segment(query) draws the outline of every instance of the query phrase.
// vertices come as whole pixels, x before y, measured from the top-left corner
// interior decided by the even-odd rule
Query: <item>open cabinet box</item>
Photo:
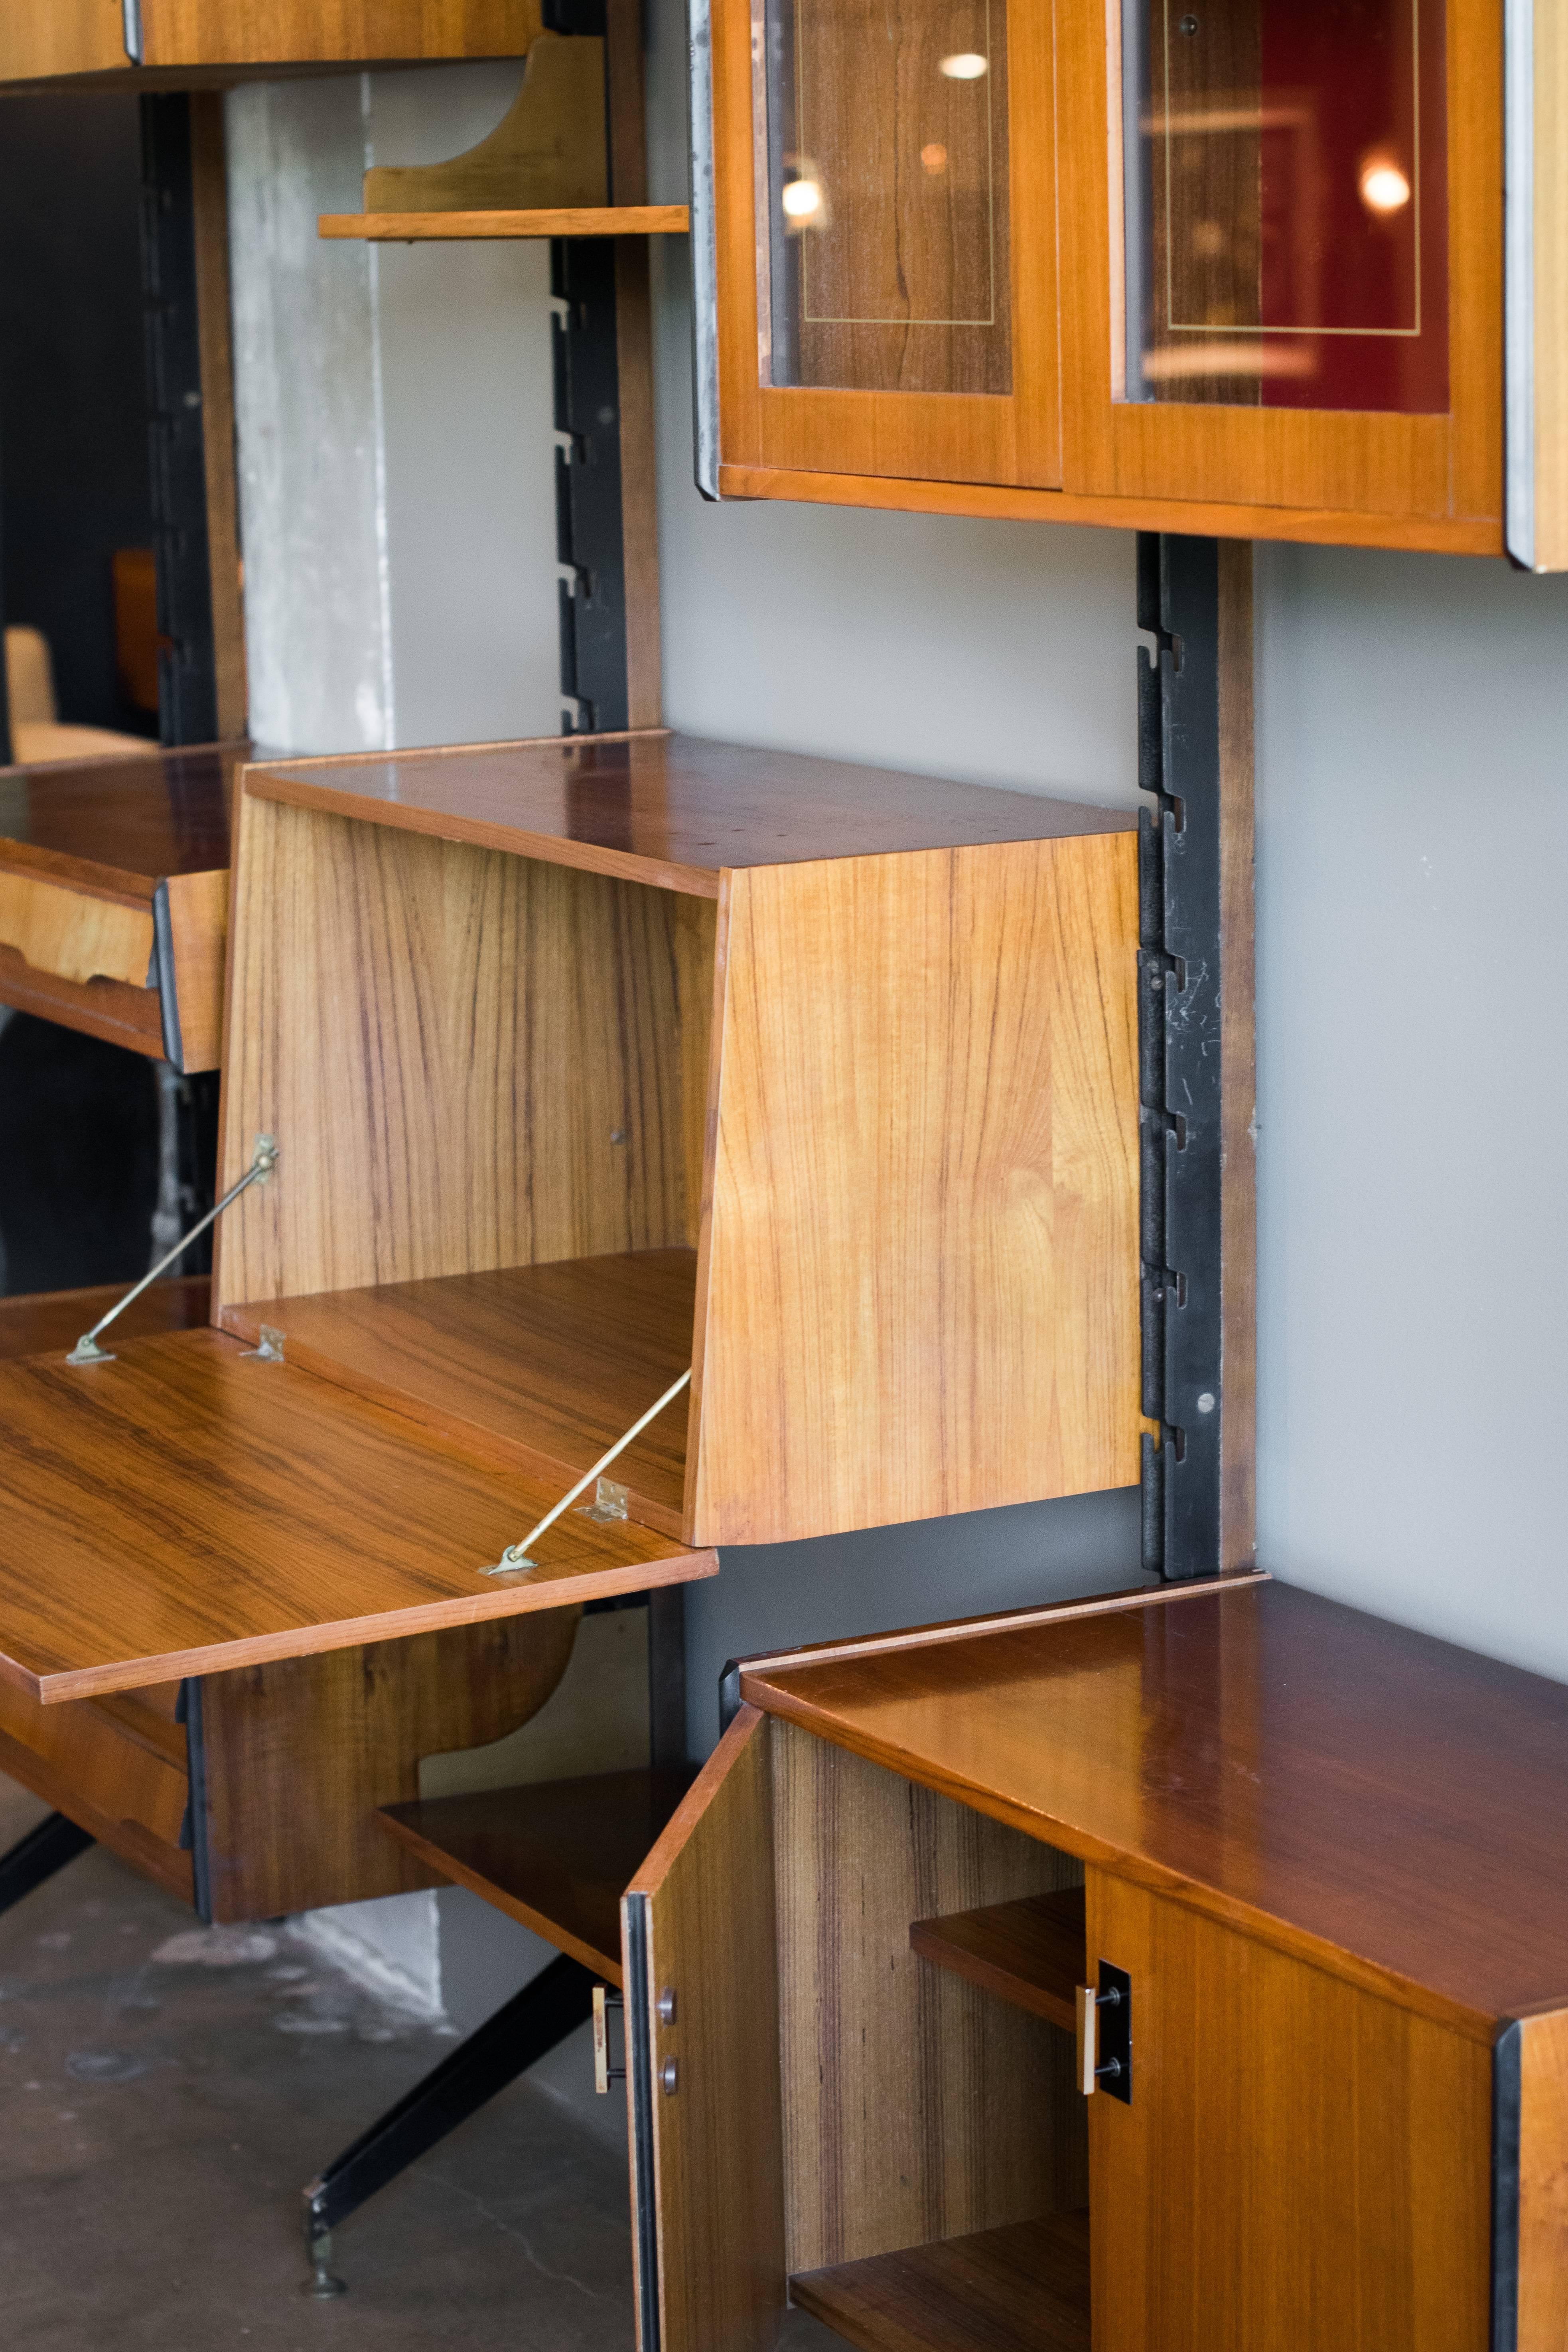
[[[238,829],[222,1182],[242,1174],[258,1133],[277,1138],[280,1177],[237,1202],[219,1237],[214,1318],[251,1343],[276,1328],[290,1365],[563,1490],[690,1366],[692,1381],[614,1465],[628,1522],[691,1546],[775,1541],[1132,1483],[1137,1479],[1136,819],[1128,814],[658,734],[248,770]]]
[[[730,1678],[737,1713],[622,1903],[641,2352],[767,2352],[792,2303],[875,2352],[1545,2352],[1568,2322],[1562,2187],[1568,2149],[1568,1896],[1546,1858],[1563,1837],[1568,1696],[1560,1686],[1256,1575],[1189,1582],[747,1661]]]

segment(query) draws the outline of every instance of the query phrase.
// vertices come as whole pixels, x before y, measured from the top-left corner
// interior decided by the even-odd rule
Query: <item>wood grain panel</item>
[[[564,864],[717,900],[726,870],[988,843],[1030,841],[1137,830],[1130,812],[658,730],[599,738],[555,738],[523,743],[267,764],[246,772],[245,794]]]
[[[700,1305],[698,1446],[689,1470],[689,1523],[711,1542],[776,1541],[1133,1483],[1137,1475],[1136,874],[1132,837],[1113,835],[901,858],[865,858],[735,874],[731,886],[711,1213]]]
[[[554,1502],[557,1491],[514,1471],[500,1476],[457,1446],[289,1365],[248,1360],[235,1340],[204,1330],[127,1343],[112,1362],[78,1370],[38,1357],[0,1367],[0,1417],[8,1437],[0,1455],[0,1674],[47,1703],[546,1609],[715,1571],[713,1555],[687,1552],[629,1521],[601,1525],[570,1514],[540,1540],[538,1569],[499,1580],[481,1573]]]
[[[1521,2020],[1517,2338],[1505,2352],[1559,2352],[1568,2338],[1568,2010]]]
[[[645,2026],[653,2054],[653,2181],[639,2179],[636,2138],[632,2144],[634,2207],[653,2197],[658,2280],[639,2279],[640,2302],[658,2301],[660,2352],[768,2352],[783,2315],[785,2287],[777,1968],[768,1726],[747,1707],[736,1717],[628,1890],[623,1911],[623,1938],[637,1932],[632,1911],[646,1921],[648,2011]],[[676,1996],[669,2021],[660,2019],[657,2005],[667,1990]],[[677,2069],[673,2092],[660,2089],[658,2078],[671,2061]]]
[[[262,1130],[279,1139],[280,1177],[238,1202],[220,1231],[214,1297],[218,1306],[682,1244],[685,1225],[679,981],[669,894],[565,868],[245,798],[223,1121],[222,1181],[238,1179]]]
[[[112,1827],[130,1822],[162,1844],[178,1851],[189,1793],[184,1731],[153,1706],[134,1700],[81,1702],[49,1707],[0,1681],[0,1732],[5,1741],[5,1769],[74,1819],[86,1814]]]
[[[604,42],[592,35],[568,38],[550,30],[537,36],[530,49],[524,78],[501,121],[472,148],[449,160],[415,165],[376,165],[364,172],[363,202],[366,214],[479,211],[504,206],[603,206],[608,200]]]
[[[111,1285],[65,1291],[12,1296],[0,1300],[0,1361],[37,1354],[66,1354],[87,1330],[123,1296],[125,1285]],[[144,1292],[114,1326],[118,1339],[200,1327],[208,1321],[210,1285],[205,1275],[162,1280]]]
[[[237,769],[251,751],[248,743],[237,741],[162,751],[151,743],[133,755],[85,759],[38,767],[1,768],[10,836],[0,841],[0,865],[7,873],[32,874],[129,901],[150,901],[157,880],[176,875],[227,869],[229,863],[229,803]]]
[[[1018,2221],[1083,2202],[1081,2112],[1071,2084],[1072,2045],[1039,2020],[994,1999],[954,1973],[925,1967],[910,1948],[913,1920],[1050,1891],[1075,1877],[1074,1866],[1050,1849],[779,1723],[773,1748],[787,2261],[793,2274]]]
[[[247,709],[244,613],[237,477],[224,97],[220,91],[194,92],[191,100],[192,181],[206,519],[218,731],[223,738],[239,738],[246,729]],[[211,1062],[193,1062],[186,1056],[186,1070],[216,1066],[216,1037]],[[216,1001],[221,1012],[221,960]]]
[[[1090,2352],[1089,2216],[1058,2215],[793,2277],[791,2300],[866,2352]]]
[[[563,206],[515,209],[424,212],[386,210],[318,216],[318,234],[322,239],[399,243],[472,241],[613,236],[630,239],[653,235],[686,235],[690,222],[687,205],[625,205],[617,206]],[[633,725],[658,725],[658,717],[640,718],[633,711]]]
[[[1256,1561],[1256,1450],[1257,1265],[1253,656],[1252,551],[1248,544],[1226,543],[1219,551],[1220,931],[1221,935],[1221,1391],[1222,1402],[1219,1563],[1222,1573],[1252,1568]]]
[[[538,0],[142,0],[146,66],[263,64],[276,62],[326,63],[522,55],[542,29]]]
[[[124,47],[124,22],[121,0],[49,0],[49,5],[12,5],[0,14],[0,81],[24,81],[53,76],[123,69],[130,64]]]
[[[160,998],[156,988],[131,985],[100,978],[79,984],[41,972],[16,950],[0,945],[0,1003],[143,1054],[162,1058],[163,1046]]]
[[[691,1769],[646,1768],[388,1807],[379,1817],[382,1829],[444,1880],[464,1885],[616,1987],[623,1983],[619,1923],[621,1892],[644,1863],[691,1783]]]
[[[153,915],[148,898],[127,891],[110,896],[63,887],[40,877],[0,870],[0,944],[19,953],[37,972],[79,984],[100,977],[141,989],[147,985],[153,942]]]
[[[1095,2336],[1123,2352],[1474,2352],[1488,2342],[1490,2227],[1490,2055],[1486,2048],[1125,1883],[1092,1870],[1088,1880],[1089,1954],[1127,1969],[1132,1979],[1134,2094],[1130,2105],[1102,2096],[1088,2102],[1092,2211],[1115,2219],[1092,2245]]]
[[[566,1608],[208,1675],[202,1685],[212,1915],[220,1922],[262,1917],[381,1896],[440,1883],[442,1874],[401,1851],[378,1826],[378,1808],[417,1796],[419,1758],[438,1749],[476,1748],[530,1721],[558,1687],[574,1651],[581,1611]]]
[[[1568,1890],[1557,1861],[1568,1839],[1568,1693],[1560,1685],[1279,1583],[1216,1581],[1144,1602],[1079,1603],[975,1627],[829,1646],[818,1664],[795,1658],[742,1675],[742,1694],[820,1736],[1144,1885],[1171,1892],[1207,1915],[1473,2038],[1489,2052],[1500,2019],[1563,2003],[1568,1981]]]
[[[1153,530],[1298,543],[1380,546],[1458,554],[1500,555],[1506,551],[1501,517],[1399,516],[1320,507],[1288,508],[1249,500],[1179,496],[1180,484],[1144,494],[1094,494],[999,486],[979,480],[899,480],[850,472],[817,472],[780,465],[726,463],[720,469],[719,487],[722,498],[758,499],[1115,529]]]
[[[495,1461],[512,1461],[565,1489],[637,1421],[691,1361],[696,1255],[681,1251],[654,1251],[243,1305],[224,1310],[224,1326],[256,1345],[264,1321],[284,1331],[289,1360],[475,1448]],[[633,1517],[678,1536],[682,1524],[688,1405],[683,1394],[620,1457],[611,1475],[626,1486]]]
[[[1069,2032],[1076,2032],[1076,1989],[1086,1981],[1084,1908],[1082,1887],[1069,1887],[1049,1895],[1029,1896],[912,1923],[910,1931],[910,1948],[921,1958],[965,1978],[968,1981]]]

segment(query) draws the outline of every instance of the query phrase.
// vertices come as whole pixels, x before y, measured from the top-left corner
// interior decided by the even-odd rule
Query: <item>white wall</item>
[[[229,93],[227,107],[237,416],[252,731],[260,742],[301,751],[349,751],[552,732],[560,723],[547,246],[541,244],[389,247],[318,239],[317,214],[361,210],[363,173],[373,163],[428,163],[461,152],[496,125],[519,84],[520,67],[501,63],[247,86]]]

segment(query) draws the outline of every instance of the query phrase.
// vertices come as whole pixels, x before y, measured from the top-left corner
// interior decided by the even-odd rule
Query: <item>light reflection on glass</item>
[[[1208,0],[1184,11],[1178,0],[1121,0],[1125,377],[1120,398],[1438,414],[1448,406],[1445,22],[1442,0]]]

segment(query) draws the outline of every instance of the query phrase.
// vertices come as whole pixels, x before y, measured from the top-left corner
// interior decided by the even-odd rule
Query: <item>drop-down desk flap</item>
[[[715,1573],[718,1557],[637,1524],[569,1509],[530,1547],[534,1566],[499,1575],[485,1572],[560,1499],[561,1485],[491,1459],[288,1361],[271,1360],[208,1328],[123,1342],[111,1360],[74,1367],[55,1354],[0,1365],[0,1675],[47,1704],[647,1589]]]

